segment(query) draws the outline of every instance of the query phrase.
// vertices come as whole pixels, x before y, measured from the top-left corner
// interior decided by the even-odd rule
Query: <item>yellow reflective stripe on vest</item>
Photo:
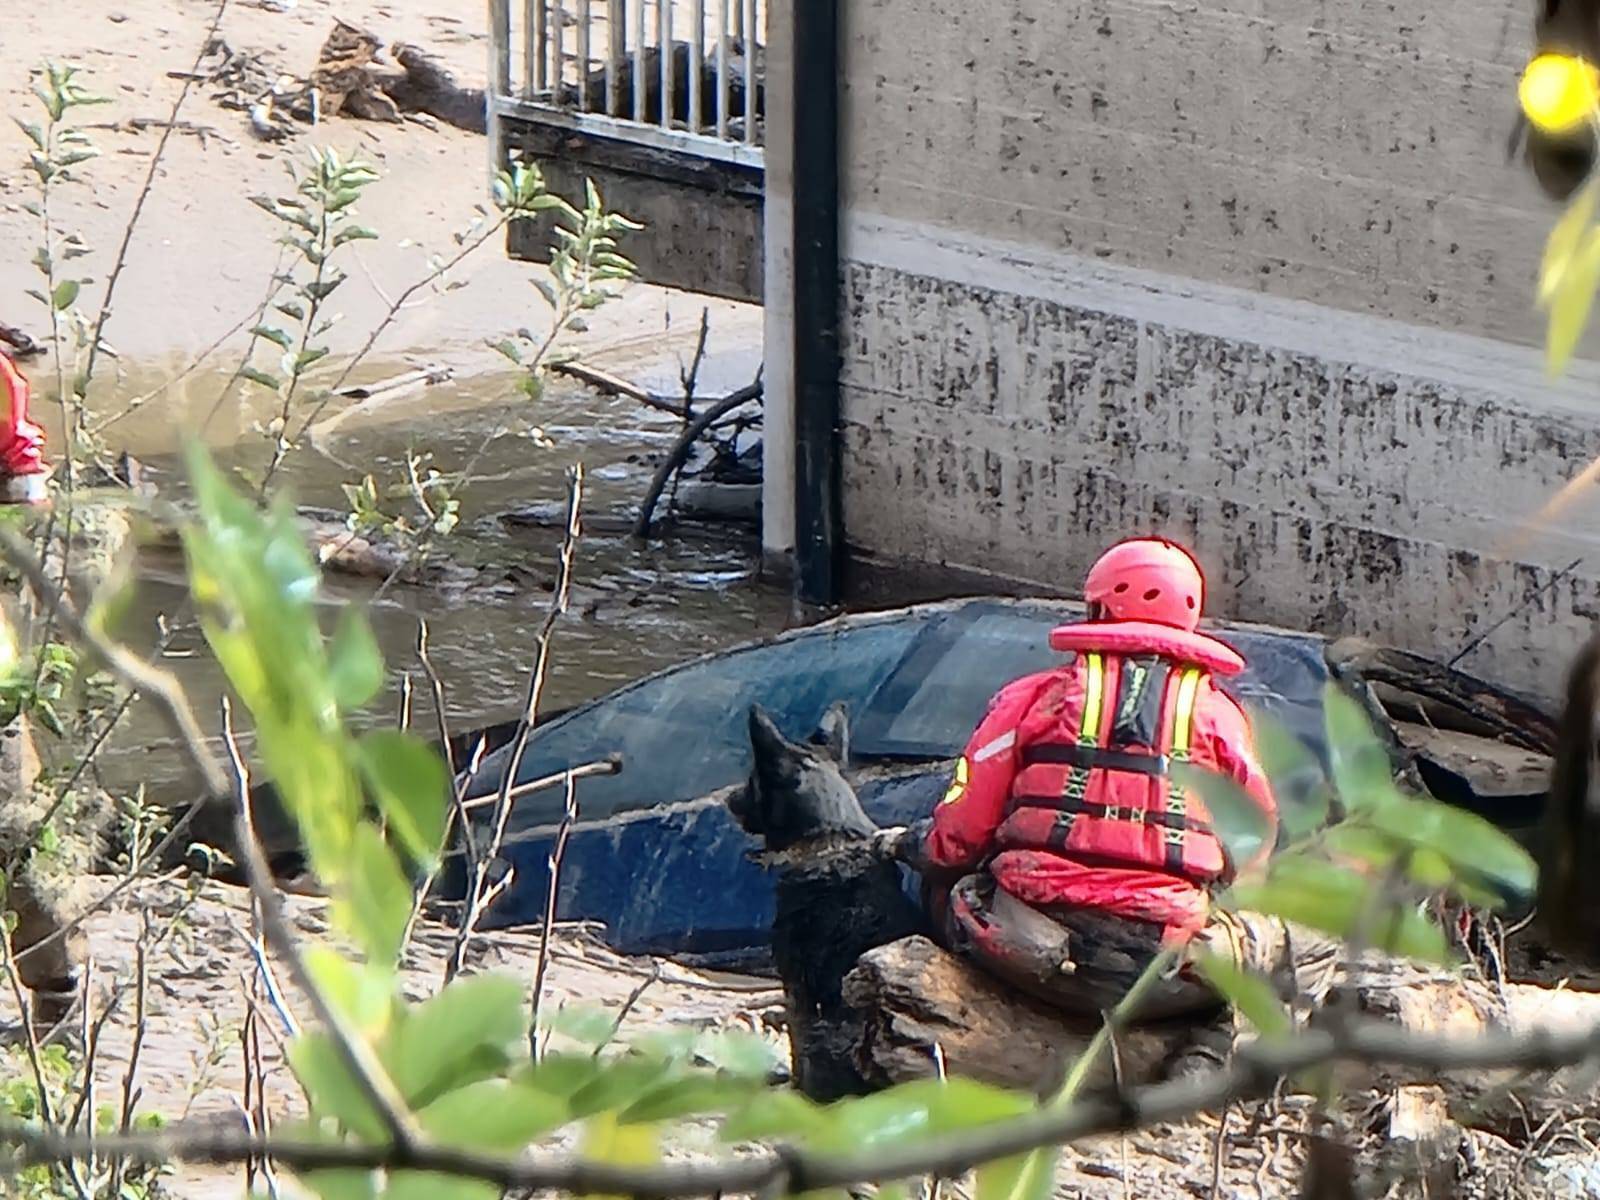
[[[1104,690],[1104,657],[1097,653],[1089,653],[1084,658],[1086,673],[1084,702],[1077,741],[1079,746],[1093,747],[1098,745]],[[1083,801],[1091,769],[1074,765],[1068,772],[1062,784],[1062,796],[1077,801]],[[1063,811],[1062,819],[1070,822],[1071,816]]]
[[[1080,744],[1098,744],[1103,703],[1104,683],[1104,659],[1100,654],[1092,653],[1085,656],[1087,674],[1084,704],[1078,740]]]
[[[1179,678],[1174,706],[1172,735],[1168,757],[1175,762],[1187,762],[1191,750],[1194,709],[1202,671],[1191,668],[1184,671]],[[1166,811],[1177,820],[1168,825],[1164,832],[1169,867],[1176,868],[1181,865],[1187,807],[1186,790],[1175,775],[1169,781]]]
[[[1194,708],[1201,674],[1200,670],[1191,668],[1183,672],[1179,680],[1173,720],[1173,732],[1169,754],[1175,758],[1187,758],[1191,745]]]

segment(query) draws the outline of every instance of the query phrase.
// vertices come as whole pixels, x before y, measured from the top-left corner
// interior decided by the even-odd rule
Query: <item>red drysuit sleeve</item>
[[[1270,783],[1256,756],[1253,737],[1248,717],[1232,698],[1212,687],[1207,705],[1213,757],[1218,767],[1235,781],[1260,808],[1268,824],[1260,849],[1246,862],[1238,864],[1238,874],[1244,874],[1264,866],[1276,843],[1278,827],[1278,808]]]
[[[1047,673],[1023,678],[1005,687],[991,700],[986,715],[969,740],[944,799],[936,809],[920,855],[929,866],[946,869],[965,869],[976,865],[987,853],[995,833],[1003,820],[1017,766],[1018,728],[1051,676]]]

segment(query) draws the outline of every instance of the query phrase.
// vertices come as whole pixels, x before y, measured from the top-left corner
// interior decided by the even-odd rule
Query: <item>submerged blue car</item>
[[[623,770],[577,783],[578,818],[571,829],[559,877],[559,919],[601,923],[607,943],[620,952],[660,954],[725,968],[750,968],[764,963],[773,911],[773,880],[747,856],[756,846],[734,823],[723,800],[749,771],[748,711],[758,703],[793,740],[812,738],[830,713],[843,715],[848,732],[848,774],[868,812],[880,825],[903,824],[929,813],[946,787],[948,772],[995,691],[1011,680],[1062,661],[1046,642],[1051,627],[1083,616],[1081,604],[977,598],[846,616],[666,669],[549,720],[531,732],[514,781],[520,785],[617,754]],[[1308,747],[1308,767],[1299,778],[1276,781],[1283,810],[1304,804],[1329,771],[1324,733],[1323,690],[1335,678],[1355,690],[1390,741],[1397,767],[1438,798],[1470,807],[1514,830],[1533,827],[1542,805],[1555,722],[1531,703],[1415,657],[1365,645],[1255,626],[1217,623],[1214,630],[1244,653],[1250,669],[1226,685],[1256,718],[1275,721]],[[516,875],[483,922],[488,928],[538,923],[544,915],[553,849],[565,804],[560,787],[520,798],[513,809],[503,853]],[[481,761],[466,794],[486,814],[509,765],[510,747],[504,745]]]

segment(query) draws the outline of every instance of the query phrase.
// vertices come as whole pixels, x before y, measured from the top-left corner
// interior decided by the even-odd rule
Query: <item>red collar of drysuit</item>
[[[1052,649],[1062,652],[1100,652],[1108,654],[1132,656],[1153,654],[1196,665],[1222,676],[1238,675],[1247,665],[1241,655],[1229,645],[1204,633],[1187,631],[1155,623],[1135,621],[1104,621],[1063,625],[1052,630],[1049,640]]]

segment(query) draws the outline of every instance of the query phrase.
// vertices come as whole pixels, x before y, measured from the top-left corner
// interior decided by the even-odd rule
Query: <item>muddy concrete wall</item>
[[[587,179],[594,181],[608,208],[643,224],[644,230],[628,238],[627,251],[644,281],[744,302],[761,302],[764,285],[762,171],[678,153],[627,144],[503,116],[499,118],[508,155],[522,154],[541,165],[550,190],[581,207]],[[517,222],[510,229],[507,246],[511,257],[547,263],[552,246],[554,218]]]
[[[996,570],[1057,586],[1077,579],[1096,550],[1115,536],[1158,529],[1194,540],[1213,571],[1222,614],[1373,636],[1419,651],[1448,654],[1494,626],[1464,665],[1546,695],[1600,603],[1595,504],[1578,504],[1552,532],[1521,536],[1516,527],[1600,448],[1600,377],[1587,368],[1557,384],[1542,376],[1531,276],[1553,213],[1504,153],[1531,9],[1523,0],[1441,5],[1429,0],[1231,0],[1179,6],[1135,0],[1022,0],[982,12],[953,0],[862,0],[847,7],[845,352],[846,526],[861,552]]]

